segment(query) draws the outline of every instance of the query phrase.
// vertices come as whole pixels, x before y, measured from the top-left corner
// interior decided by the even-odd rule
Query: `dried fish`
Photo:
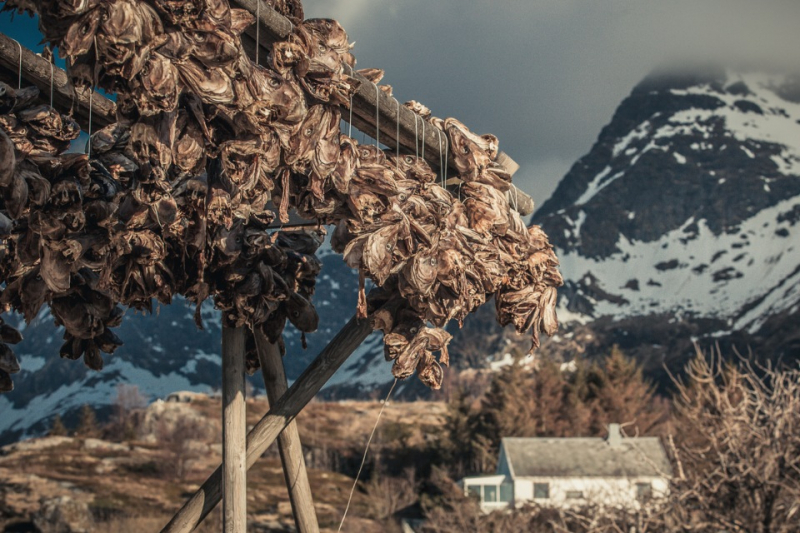
[[[556,288],[562,284],[557,258],[541,228],[528,228],[507,200],[511,177],[496,161],[499,141],[492,135],[476,135],[455,119],[440,120],[418,101],[404,104],[430,126],[446,133],[460,184],[457,196],[438,184],[438,175],[417,155],[385,153],[376,146],[362,146],[340,132],[340,106],[347,107],[359,81],[346,74],[355,64],[347,34],[338,22],[328,19],[305,20],[299,0],[270,0],[270,5],[293,21],[293,32],[285,41],[275,43],[264,67],[246,57],[239,36],[254,20],[251,14],[231,8],[226,0],[114,0],[46,0],[39,6],[44,36],[69,59],[69,73],[78,94],[94,86],[116,93],[118,123],[92,135],[92,162],[84,155],[63,153],[79,131],[75,122],[45,106],[34,106],[34,92],[0,85],[0,190],[3,199],[0,237],[13,240],[4,257],[5,288],[0,304],[23,313],[29,321],[47,301],[66,331],[61,354],[97,370],[121,342],[111,330],[123,319],[120,305],[151,311],[153,299],[166,303],[180,293],[197,305],[195,320],[201,326],[199,305],[211,296],[228,325],[259,327],[279,346],[287,320],[303,333],[316,330],[319,319],[311,300],[321,263],[313,256],[321,240],[311,233],[271,232],[268,225],[276,216],[266,205],[271,198],[281,221],[288,221],[289,210],[318,223],[335,225],[332,245],[359,274],[358,316],[367,316],[366,277],[384,289],[382,298],[397,305],[372,319],[372,325],[384,332],[385,353],[399,379],[415,373],[431,388],[441,387],[450,336],[443,328],[452,320],[459,321],[494,295],[499,322],[531,330],[535,346],[540,332],[556,332]],[[358,72],[374,84],[382,81],[381,69],[365,69]],[[8,372],[0,367],[0,388],[12,387]],[[254,371],[258,364],[251,345],[246,367]],[[23,1],[6,2],[15,9],[31,9]]]

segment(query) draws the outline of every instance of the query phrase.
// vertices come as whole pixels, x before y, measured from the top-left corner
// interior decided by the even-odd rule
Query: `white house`
[[[462,482],[465,494],[478,496],[485,511],[521,506],[527,503],[561,507],[594,504],[636,508],[642,500],[666,494],[672,472],[666,453],[659,439],[654,437],[626,438],[621,435],[619,424],[610,424],[608,438],[502,438],[496,475],[463,478]]]

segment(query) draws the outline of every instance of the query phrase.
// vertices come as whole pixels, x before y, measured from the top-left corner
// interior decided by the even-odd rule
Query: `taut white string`
[[[380,132],[379,127],[379,118],[380,96],[380,90],[377,84],[375,84],[376,92],[376,139],[375,137],[376,143],[376,147],[380,150],[379,136]]]
[[[352,498],[355,489],[366,460],[367,454],[372,440],[383,412],[396,385],[398,380],[395,379],[380,410],[374,426],[367,443],[362,460],[362,461],[352,487],[344,513],[338,529],[337,533],[341,532]]]

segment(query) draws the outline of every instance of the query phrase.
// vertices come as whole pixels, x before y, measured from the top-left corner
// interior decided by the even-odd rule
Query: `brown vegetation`
[[[476,401],[466,390],[454,394],[448,406],[448,415],[440,445],[441,461],[455,478],[466,474],[483,473],[493,470],[501,437],[551,436],[555,437],[604,436],[608,422],[619,422],[630,435],[663,435],[669,419],[669,404],[665,399],[656,395],[654,387],[643,376],[641,367],[615,347],[604,363],[591,364],[579,358],[563,368],[555,361],[541,357],[532,368],[516,364],[506,367],[495,376],[483,399]]]

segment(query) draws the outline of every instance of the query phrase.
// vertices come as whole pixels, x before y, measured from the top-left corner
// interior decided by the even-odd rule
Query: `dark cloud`
[[[383,67],[387,72],[386,80],[401,101],[416,99],[431,107],[437,116],[456,116],[477,132],[498,134],[503,149],[523,166],[514,180],[541,204],[575,160],[586,153],[618,105],[636,83],[656,67],[714,62],[762,64],[768,61],[796,66],[800,48],[800,1],[745,0],[502,0],[369,0],[305,0],[306,16],[338,18],[356,44],[355,51],[360,67]]]

